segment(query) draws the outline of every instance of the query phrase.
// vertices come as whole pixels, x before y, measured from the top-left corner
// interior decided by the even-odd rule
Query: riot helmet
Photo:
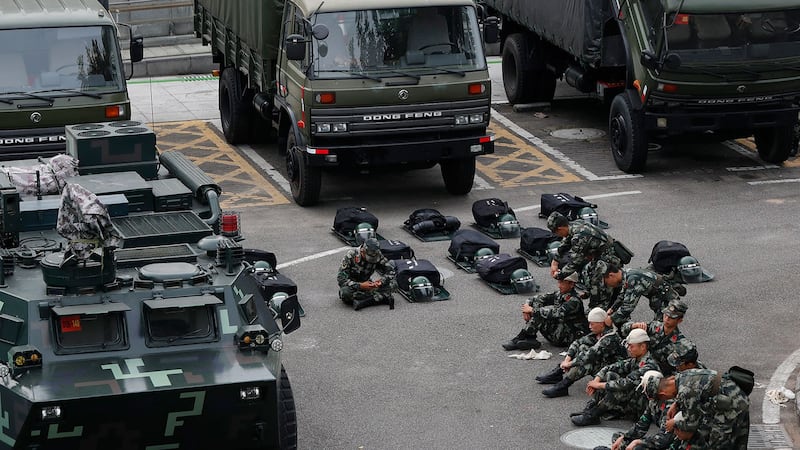
[[[413,278],[409,284],[410,287],[411,295],[415,301],[426,300],[431,300],[435,294],[435,290],[432,284],[426,276],[418,276]]]
[[[697,259],[691,256],[684,256],[679,261],[677,268],[683,280],[688,283],[698,283],[703,281],[703,271]]]
[[[375,228],[369,223],[364,222],[359,224],[358,224],[354,230],[354,235],[356,242],[360,244],[364,242],[369,238],[376,238]]]
[[[599,225],[599,219],[596,210],[590,207],[582,207],[578,212],[578,218],[579,218],[594,225]]]
[[[493,250],[489,248],[485,247],[481,248],[476,251],[474,259],[477,260],[487,257],[493,256],[494,254]]]
[[[558,256],[558,249],[561,245],[561,241],[556,241],[550,242],[547,247],[547,255],[550,261],[555,260]]]
[[[515,236],[519,235],[520,231],[520,226],[518,221],[514,215],[506,213],[502,215],[498,218],[497,225],[501,236]]]
[[[273,271],[273,269],[269,262],[262,260],[260,260],[253,263],[253,267],[255,272],[258,273],[269,273]]]
[[[512,284],[514,288],[517,293],[522,294],[533,292],[535,289],[535,283],[531,274],[528,270],[524,269],[517,269],[512,272],[510,279]]]

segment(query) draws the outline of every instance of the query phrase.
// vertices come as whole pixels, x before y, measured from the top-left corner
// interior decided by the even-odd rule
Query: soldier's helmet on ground
[[[688,309],[688,304],[684,300],[680,299],[674,299],[669,302],[668,306],[664,310],[664,314],[665,314],[672,318],[682,318],[685,314]]]
[[[494,255],[494,251],[492,249],[484,247],[477,250],[475,254],[475,260],[481,259],[487,257],[492,256]]]
[[[683,280],[688,283],[695,283],[703,281],[703,275],[702,268],[697,259],[691,256],[684,256],[679,261],[677,268]]]
[[[432,284],[427,277],[423,276],[417,276],[412,279],[410,283],[410,289],[412,297],[416,300],[430,300],[435,295],[435,290]]]
[[[534,291],[535,285],[532,274],[528,270],[524,269],[517,269],[512,272],[510,279],[513,286],[516,292],[520,294],[529,293]]]
[[[370,224],[365,222],[357,225],[354,231],[354,236],[357,242],[361,243],[365,242],[368,238],[375,238],[376,235],[374,227]]]
[[[599,218],[597,213],[595,209],[590,207],[582,207],[578,212],[578,217],[583,220],[587,222],[591,223],[595,225],[599,225]]]
[[[547,254],[549,258],[551,261],[557,257],[558,255],[558,248],[560,247],[561,243],[561,242],[557,240],[548,244],[547,250]]]
[[[554,233],[557,228],[564,226],[568,226],[569,220],[565,216],[558,212],[554,210],[548,217],[547,222],[547,226],[550,231]]]
[[[253,267],[256,273],[257,272],[272,272],[273,270],[272,266],[268,262],[263,260],[259,260],[259,261],[254,262]]]
[[[373,237],[371,237],[366,239],[360,247],[364,254],[364,256],[367,262],[374,263],[378,261],[381,255],[379,241]]]
[[[679,339],[673,346],[673,350],[667,357],[667,361],[672,367],[676,368],[683,363],[692,362],[697,362],[699,356],[697,350],[696,345],[688,339]]]
[[[519,233],[520,229],[519,223],[515,216],[511,214],[503,214],[498,218],[497,225],[502,236],[512,236]]]

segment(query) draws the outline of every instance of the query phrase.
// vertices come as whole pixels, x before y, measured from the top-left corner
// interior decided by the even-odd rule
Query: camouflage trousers
[[[597,408],[605,412],[612,413],[616,415],[630,419],[636,419],[644,412],[647,405],[647,399],[642,392],[635,390],[635,385],[628,390],[617,390],[611,391],[603,389],[595,391],[590,402]],[[609,381],[619,379],[619,375],[613,372],[609,372],[607,377],[604,381]]]
[[[366,291],[356,288],[351,288],[347,286],[341,287],[339,289],[339,297],[346,304],[351,305],[354,300],[360,300],[372,298],[375,301],[379,303],[384,303],[389,300],[396,288],[396,283],[393,281],[383,285],[377,289],[370,291]]]
[[[716,403],[724,403],[724,407],[717,407],[706,416],[698,431],[703,437],[709,449],[719,449],[746,450],[749,434],[749,397],[740,394],[728,397],[721,393],[725,397]]]
[[[551,343],[556,346],[565,347],[569,345],[575,340],[583,336],[588,330],[581,331],[577,329],[577,326],[566,322],[555,320],[548,320],[543,318],[536,314],[527,322],[525,329],[527,335],[536,336],[537,332],[547,339]]]
[[[587,364],[574,365],[565,373],[565,377],[575,382],[588,375],[592,375],[598,372],[603,366],[599,364],[585,363]]]

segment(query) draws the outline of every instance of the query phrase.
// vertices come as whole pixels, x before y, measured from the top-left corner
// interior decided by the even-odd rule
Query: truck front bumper
[[[750,136],[754,130],[760,129],[792,126],[798,122],[799,107],[791,106],[782,106],[771,109],[763,109],[749,108],[745,110],[715,110],[711,108],[701,111],[683,110],[677,109],[651,110],[646,111],[644,124],[647,131],[659,134],[673,135],[687,133],[722,132],[726,134],[737,134],[741,136]]]

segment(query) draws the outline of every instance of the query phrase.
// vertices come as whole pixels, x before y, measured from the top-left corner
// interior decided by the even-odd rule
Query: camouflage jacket
[[[655,272],[645,269],[622,269],[622,274],[621,289],[611,307],[613,311],[611,315],[612,322],[620,326],[629,320],[632,312],[633,312],[642,296],[649,298],[651,296],[656,285],[664,280]]]
[[[561,244],[558,248],[558,252],[559,258],[569,255],[568,262],[565,266],[560,268],[564,273],[570,273],[581,270],[586,263],[593,259],[598,258],[606,254],[610,256],[613,252],[613,239],[604,231],[598,227],[588,222],[579,219],[569,222],[569,234],[561,240]]]
[[[597,367],[602,367],[616,362],[624,357],[620,337],[612,327],[606,327],[598,339],[596,334],[591,333],[573,341],[567,351],[567,355],[571,357],[573,362],[573,366],[593,364]]]
[[[672,432],[667,432],[665,427],[667,418],[667,412],[675,399],[662,400],[654,399],[648,401],[647,407],[642,414],[629,430],[625,432],[623,436],[628,443],[637,439],[641,439],[646,448],[657,448],[666,449],[673,441],[675,436]],[[651,425],[656,425],[657,433],[650,435],[646,435]]]
[[[372,274],[377,272],[381,277],[381,281],[385,284],[393,280],[395,276],[395,269],[393,265],[389,264],[389,260],[382,254],[376,263],[369,263],[361,255],[359,247],[349,250],[342,260],[337,276],[337,282],[340,287],[349,287],[357,290],[359,284],[364,281],[370,280]]]
[[[572,324],[574,328],[584,332],[588,329],[588,323],[582,301],[574,289],[566,293],[562,294],[558,291],[546,294],[539,294],[529,299],[527,303],[534,308],[534,313],[543,319],[548,320],[557,320],[566,323]]]
[[[667,376],[671,375],[675,370],[667,361],[667,357],[675,350],[676,344],[686,338],[677,327],[671,333],[666,333],[662,321],[651,321],[647,326],[647,333],[650,338],[649,351],[658,364],[662,373]],[[626,336],[629,334],[632,328],[633,322],[627,322],[621,328],[621,335]]]
[[[678,405],[678,409],[683,412],[683,419],[675,423],[681,430],[692,431],[697,431],[700,427],[701,422],[717,415],[726,415],[730,412],[744,410],[749,407],[749,398],[738,386],[734,381],[714,370],[706,369],[692,369],[676,373],[675,378],[677,393],[675,400]]]
[[[606,366],[601,369],[595,376],[606,382],[606,391],[633,392],[640,382],[643,374],[649,370],[658,370],[658,365],[648,352],[640,358],[628,358]],[[612,372],[616,373],[620,378],[609,380],[607,375]]]

